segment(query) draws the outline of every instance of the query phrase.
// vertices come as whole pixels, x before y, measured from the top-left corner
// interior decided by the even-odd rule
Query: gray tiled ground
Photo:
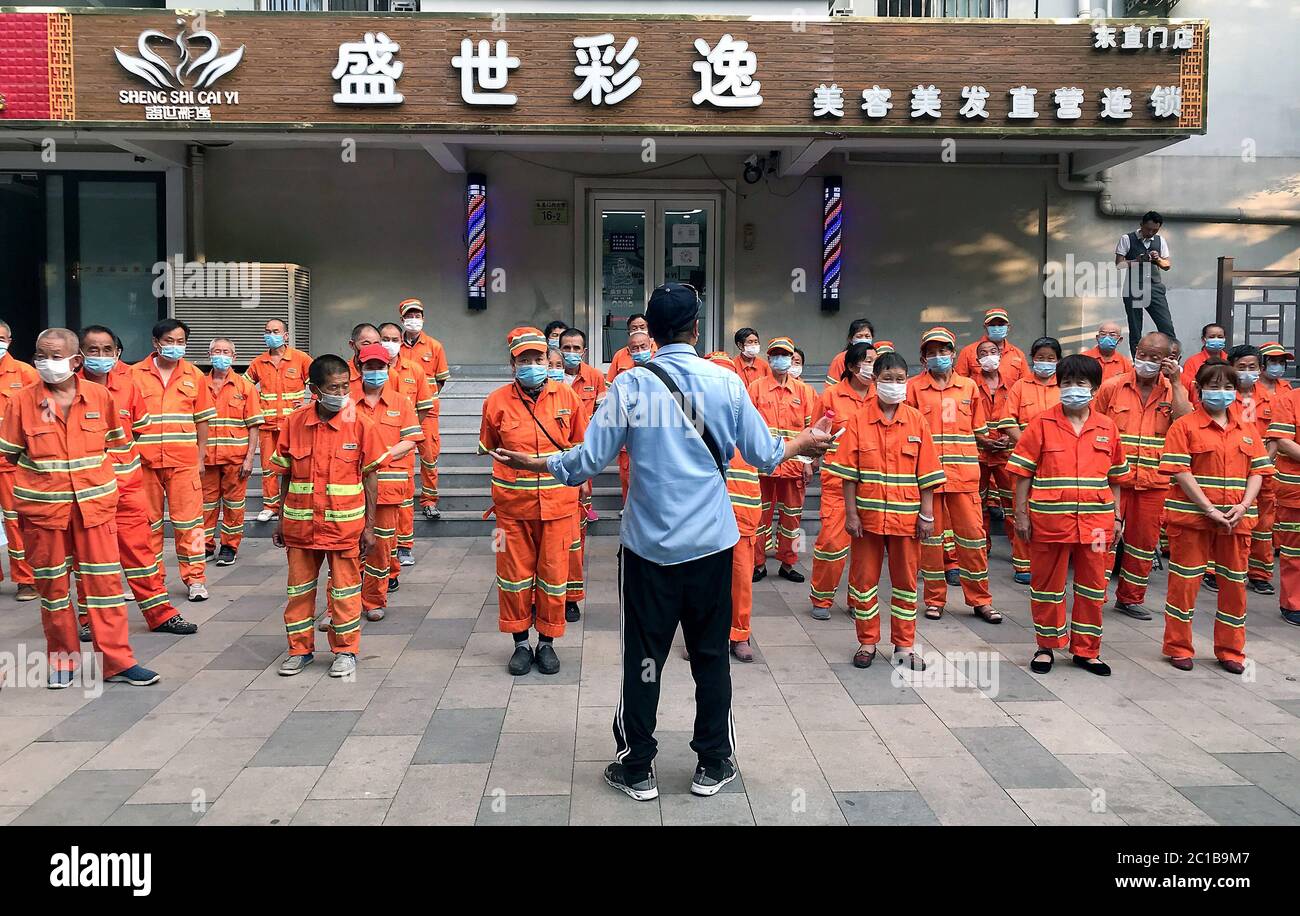
[[[1105,682],[1075,668],[1063,653],[1050,676],[1028,673],[1033,638],[1026,590],[1012,584],[1005,541],[996,540],[990,582],[1006,623],[990,627],[953,603],[942,621],[919,621],[918,634],[933,663],[924,675],[891,670],[886,644],[872,669],[853,669],[854,633],[840,594],[829,622],[808,615],[807,588],[771,576],[754,588],[754,665],[733,664],[733,704],[741,777],[711,800],[690,796],[693,684],[677,651],[665,667],[659,721],[659,800],[639,805],[605,786],[600,775],[613,750],[610,722],[618,702],[619,627],[613,537],[589,541],[586,618],[557,642],[562,673],[512,679],[503,671],[511,642],[497,631],[492,552],[486,539],[421,539],[385,621],[365,625],[359,675],[351,684],[326,679],[329,651],[297,679],[275,676],[284,651],[282,558],[266,539],[247,539],[235,567],[209,569],[211,601],[182,608],[203,630],[189,639],[147,633],[134,615],[131,638],[139,656],[165,675],[155,688],[107,685],[101,697],[8,686],[0,694],[0,824],[618,824],[1296,824],[1300,818],[1300,630],[1284,625],[1270,599],[1251,594],[1247,652],[1254,663],[1246,677],[1229,677],[1208,658],[1212,595],[1204,593],[1194,628],[1202,656],[1191,673],[1175,672],[1160,655],[1161,622],[1108,617],[1103,654],[1115,671]],[[10,583],[0,584],[0,652],[39,651],[44,641],[35,607],[15,604]],[[1147,604],[1163,606],[1163,574],[1156,572]]]

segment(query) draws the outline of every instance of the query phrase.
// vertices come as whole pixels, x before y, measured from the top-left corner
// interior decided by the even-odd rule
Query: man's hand
[[[1247,511],[1247,506],[1238,504],[1231,507],[1227,512],[1223,514],[1225,521],[1226,527],[1230,528],[1235,526],[1245,515]]]
[[[818,458],[828,450],[834,443],[831,437],[832,419],[829,415],[825,415],[814,424],[804,430],[788,442],[790,453],[789,457],[800,455],[811,458]]]
[[[282,533],[282,522],[277,518],[273,529],[271,538],[274,546],[284,549],[285,545]]]
[[[803,482],[806,484],[810,481],[813,475],[813,467],[811,463],[803,465],[801,470]]]
[[[1181,369],[1176,361],[1171,357],[1166,357],[1160,364],[1160,373],[1172,382],[1170,383],[1181,384]]]
[[[516,470],[523,470],[538,473],[547,473],[547,459],[543,457],[532,456],[524,452],[513,451],[501,448],[490,450],[489,454],[496,460]]]
[[[845,531],[852,537],[862,537],[863,531],[861,520],[856,511],[856,510],[846,513],[845,524]]]
[[[252,455],[250,454],[245,460],[241,466],[239,474],[239,478],[242,480],[246,480],[251,474],[253,467]]]
[[[918,514],[916,526],[916,531],[918,539],[928,539],[933,537],[934,526],[934,522],[933,518],[927,521]]]
[[[1014,521],[1014,526],[1016,534],[1021,540],[1027,543],[1031,541],[1031,525],[1028,513],[1024,511],[1020,511],[1015,514]]]
[[[366,556],[375,545],[377,540],[372,526],[368,525],[363,529],[360,539],[360,549],[363,557]]]

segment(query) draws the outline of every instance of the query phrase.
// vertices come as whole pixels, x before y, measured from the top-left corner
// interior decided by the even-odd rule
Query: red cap
[[[358,352],[358,363],[363,364],[368,361],[373,360],[377,360],[382,362],[386,365],[391,361],[387,351],[381,344],[374,343],[362,346]]]

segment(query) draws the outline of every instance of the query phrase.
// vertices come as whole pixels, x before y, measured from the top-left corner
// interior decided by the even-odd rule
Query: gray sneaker
[[[736,778],[738,774],[734,764],[729,760],[724,760],[716,767],[707,767],[699,765],[694,775],[691,786],[691,793],[700,796],[711,796],[716,794],[728,783]]]
[[[814,620],[829,620],[831,617],[831,613],[830,608],[826,608],[814,605],[811,609],[811,615]]]
[[[354,674],[357,668],[356,656],[351,653],[341,653],[336,655],[328,673],[331,678],[338,678],[348,676]]]
[[[637,779],[630,777],[622,763],[610,763],[604,772],[604,777],[607,784],[634,799],[640,801],[649,801],[658,797],[658,790],[653,770],[643,778]]]
[[[314,655],[309,653],[305,655],[291,655],[282,663],[278,670],[279,676],[293,676],[299,674],[314,661]]]
[[[397,553],[400,567],[415,566],[415,561],[411,548],[398,548]]]

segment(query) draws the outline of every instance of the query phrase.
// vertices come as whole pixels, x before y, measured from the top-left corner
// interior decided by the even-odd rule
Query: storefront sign
[[[569,202],[565,200],[547,200],[539,199],[534,201],[533,221],[534,225],[567,225],[569,221]]]
[[[407,126],[446,131],[791,133],[1005,133],[1178,135],[1205,131],[1204,88],[1208,27],[1206,21],[912,20],[887,19],[757,20],[720,17],[401,14],[389,16],[208,12],[201,21],[166,12],[98,10],[47,14],[70,23],[75,122],[202,120],[216,124],[383,130]]]

